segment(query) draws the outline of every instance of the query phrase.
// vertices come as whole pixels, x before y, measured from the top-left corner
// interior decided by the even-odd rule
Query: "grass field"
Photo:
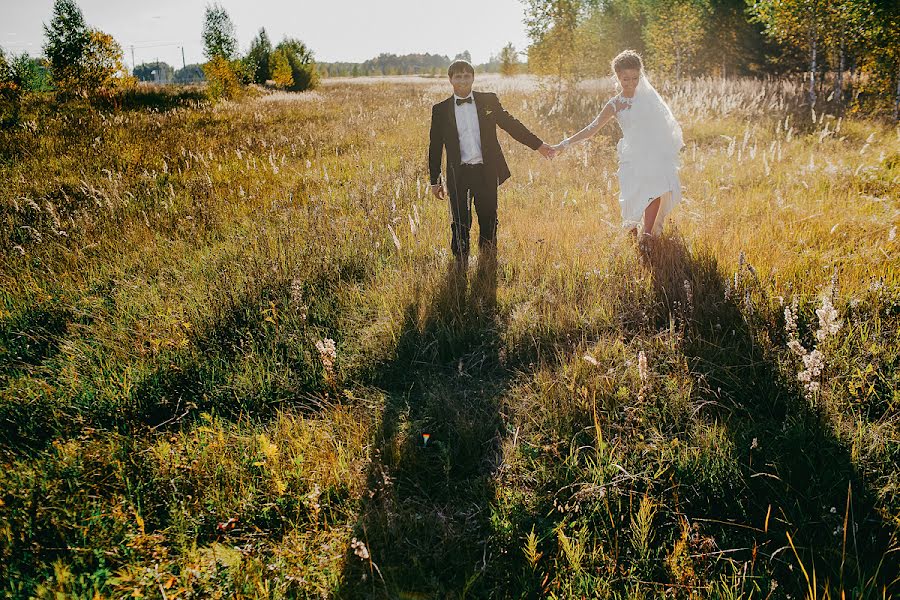
[[[6,597],[653,598],[885,598],[897,594],[900,530],[900,128],[860,116],[840,118],[801,107],[801,87],[785,82],[702,80],[659,86],[685,128],[684,196],[663,236],[642,253],[619,227],[614,127],[552,162],[501,135],[514,177],[500,189],[499,261],[475,260],[464,278],[450,268],[448,208],[428,194],[426,156],[430,106],[450,93],[444,80],[334,81],[306,94],[264,94],[212,106],[190,95],[119,111],[33,99],[23,125],[0,131],[0,591]],[[554,89],[524,78],[476,80],[476,89],[497,90],[506,108],[551,144],[590,121],[611,92],[606,82],[587,84],[557,103]]]

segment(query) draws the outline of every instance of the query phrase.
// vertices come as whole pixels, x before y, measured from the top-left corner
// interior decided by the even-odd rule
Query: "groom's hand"
[[[551,159],[556,155],[556,150],[549,145],[544,142],[537,150],[544,158]]]
[[[431,185],[431,192],[437,199],[444,200],[446,197],[445,191],[443,185],[439,183],[440,184]]]

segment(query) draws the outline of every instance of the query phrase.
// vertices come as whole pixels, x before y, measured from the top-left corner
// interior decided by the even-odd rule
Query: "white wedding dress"
[[[628,106],[617,110],[616,117],[624,135],[617,145],[619,167],[617,172],[620,189],[619,199],[623,226],[629,229],[642,226],[643,213],[655,198],[661,199],[653,234],[658,235],[661,231],[664,219],[681,199],[681,187],[678,172],[680,166],[679,151],[684,146],[681,128],[668,106],[642,73],[634,97],[630,99],[617,96],[609,101]]]

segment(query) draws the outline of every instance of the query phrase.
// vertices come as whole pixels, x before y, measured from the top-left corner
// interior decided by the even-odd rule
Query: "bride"
[[[636,236],[643,220],[642,236],[658,235],[662,230],[664,219],[681,199],[681,188],[678,175],[680,150],[683,146],[682,130],[669,108],[646,77],[640,55],[627,49],[613,59],[612,66],[617,78],[619,93],[608,101],[598,116],[587,127],[552,147],[558,155],[571,145],[590,138],[615,116],[624,134],[617,146],[619,164],[618,175],[620,190],[619,199],[623,225]]]

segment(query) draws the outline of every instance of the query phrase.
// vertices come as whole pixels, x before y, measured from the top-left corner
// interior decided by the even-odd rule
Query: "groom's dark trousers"
[[[451,224],[451,249],[455,256],[463,257],[469,254],[469,235],[472,219],[471,211],[474,204],[479,223],[479,245],[482,249],[495,247],[497,224],[498,186],[511,176],[509,169],[497,138],[497,127],[504,129],[516,140],[534,150],[538,149],[543,142],[503,108],[495,93],[472,92],[478,118],[483,165],[464,165],[461,161],[460,143],[455,114],[455,105],[453,96],[433,106],[430,135],[429,156],[430,181],[432,185],[440,184],[442,155],[445,147],[447,156],[446,164],[447,186],[450,198]]]
[[[463,256],[469,253],[470,230],[472,221],[471,210],[474,204],[479,224],[479,246],[480,250],[493,249],[496,243],[498,194],[497,181],[489,176],[483,164],[470,165],[462,164],[455,169],[453,190],[450,194],[450,207],[452,220],[451,229],[451,250],[455,256]]]

